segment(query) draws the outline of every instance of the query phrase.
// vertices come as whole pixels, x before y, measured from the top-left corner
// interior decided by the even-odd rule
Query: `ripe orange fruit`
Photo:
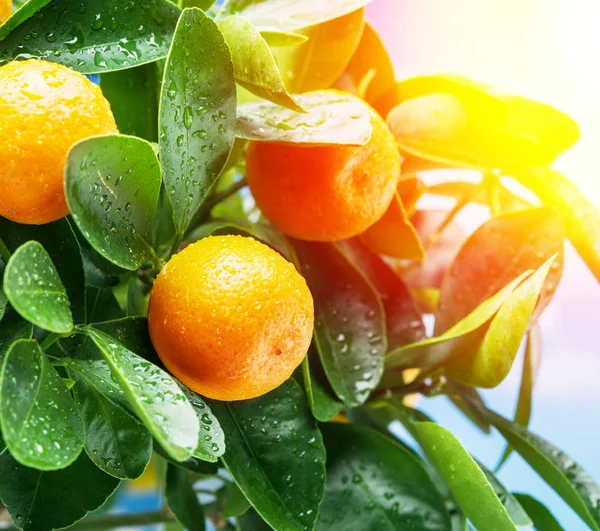
[[[148,320],[151,339],[158,354],[169,371],[194,391],[210,398],[229,401],[253,398],[273,390],[290,377],[295,368],[301,363],[311,343],[314,313],[312,297],[304,279],[289,262],[269,247],[251,238],[239,236],[213,236],[198,241],[172,257],[156,279],[150,296]]]
[[[359,43],[365,25],[364,18],[364,9],[362,8],[345,15],[320,24],[311,26],[298,32],[307,36],[309,40],[297,46],[289,47],[275,48],[273,52],[288,89],[291,93],[297,93],[329,88],[338,77],[342,73],[352,57]]]
[[[102,94],[101,90],[84,76],[64,66],[39,60],[12,61],[0,69],[0,198],[0,215],[17,222],[28,224],[44,224],[58,219],[68,214],[63,187],[64,168],[68,152],[72,145],[86,137],[99,134],[117,133],[116,125],[108,102]]]
[[[258,206],[265,216],[279,229],[286,234],[302,240],[317,241],[334,241],[349,238],[362,232],[378,220],[385,212],[392,200],[400,174],[400,157],[394,138],[381,118],[372,111],[371,120],[373,128],[371,139],[364,146],[330,145],[303,146],[266,142],[249,142],[246,164],[246,175],[250,188]]]

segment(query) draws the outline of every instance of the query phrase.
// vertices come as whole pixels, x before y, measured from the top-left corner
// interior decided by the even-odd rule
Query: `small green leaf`
[[[326,385],[319,380],[315,374],[315,369],[311,373],[310,366],[310,357],[316,365],[319,361],[311,354],[315,354],[312,346],[302,363],[302,369],[304,386],[310,408],[315,418],[321,422],[326,422],[339,413],[343,406],[343,404],[337,400],[330,389],[328,390]]]
[[[324,490],[325,476],[325,451],[321,436],[304,398],[303,392],[294,380],[289,380],[274,391],[255,399],[236,402],[222,402],[210,401],[211,408],[223,427],[227,443],[227,451],[222,460],[235,481],[249,501],[263,518],[276,529],[284,529],[288,531],[305,531],[314,525]]]
[[[531,190],[541,199],[544,204],[554,208],[562,215],[568,237],[574,247],[597,279],[600,279],[600,247],[598,243],[600,239],[600,212],[578,189],[574,184],[558,171],[548,168],[539,168],[524,172],[515,172],[515,177],[525,186]]]
[[[84,437],[83,425],[72,399],[61,378],[44,354],[35,340],[19,340],[13,344],[7,353],[2,367],[0,397],[0,422],[4,439],[12,456],[23,465],[42,470],[55,470],[64,468],[74,462],[83,449]]]
[[[523,363],[521,382],[517,406],[514,417],[514,422],[526,428],[528,427],[530,420],[532,407],[533,389],[541,356],[541,334],[539,326],[536,324],[529,329]],[[513,449],[508,444],[495,470],[499,470],[509,457]]]
[[[450,523],[442,495],[436,488],[422,460],[391,439],[365,427],[331,423],[322,425],[327,451],[327,485],[316,528],[317,531],[345,531],[352,529],[387,531],[405,530],[410,531],[451,531]]]
[[[84,266],[82,259],[82,251],[70,221],[64,218],[54,222],[42,225],[25,225],[12,222],[4,218],[0,218],[0,237],[6,245],[10,252],[14,252],[19,246],[33,239],[42,245],[50,257],[65,288],[71,304],[71,311],[75,323],[84,323],[86,316],[86,302],[84,286],[85,280]]]
[[[296,46],[304,43],[308,40],[307,36],[300,33],[285,32],[279,31],[272,31],[266,30],[260,32],[262,36],[270,47],[287,47]]]
[[[594,531],[600,530],[600,508],[597,502],[600,497],[600,488],[594,481],[591,476],[569,457],[542,438],[490,411],[488,411],[491,421],[507,441],[527,462],[583,520]]]
[[[152,453],[152,438],[148,430],[136,419],[104,394],[106,388],[101,385],[96,385],[97,380],[93,378],[86,379],[86,373],[70,370],[69,373],[75,382],[73,390],[75,401],[82,417],[85,428],[85,448],[90,458],[100,469],[109,474],[120,479],[134,479],[141,476],[150,460]]]
[[[564,228],[560,215],[550,208],[531,208],[494,217],[483,224],[465,241],[447,270],[442,282],[438,308],[436,315],[435,335],[438,335],[446,331],[467,315],[506,284],[509,280],[530,269],[537,269],[552,256],[558,253],[559,257],[555,260],[539,306],[542,310],[550,300],[560,280],[562,272],[563,242],[565,235]]]
[[[87,290],[87,297],[89,302],[88,311],[88,322],[92,324],[112,320],[119,319],[125,317],[124,313],[114,295],[112,289],[102,288],[97,288],[90,286]]]
[[[88,334],[100,350],[110,367],[113,374],[129,401],[132,408],[164,449],[176,460],[183,461],[191,456],[198,445],[199,423],[193,408],[174,380],[166,372],[127,349],[116,340],[96,329],[88,328]]]
[[[529,516],[519,502],[506,488],[499,480],[494,473],[489,470],[480,462],[475,460],[477,464],[482,471],[509,515],[515,525],[519,528],[523,527],[527,528],[531,528],[533,524]]]
[[[239,16],[230,16],[219,22],[219,27],[231,51],[235,80],[242,86],[252,93],[260,97],[292,110],[302,112],[304,108],[288,93],[272,52],[267,43],[257,28],[244,18]]]
[[[359,9],[368,4],[371,0],[332,0],[325,2],[318,0],[291,0],[284,2],[277,0],[226,0],[218,14],[218,19],[230,15],[239,14],[248,19],[262,31],[288,32],[322,23],[332,19],[337,18]]]
[[[222,513],[225,518],[237,517],[245,513],[251,507],[250,503],[244,495],[240,488],[234,483],[227,485],[227,497],[224,504]]]
[[[61,334],[70,332],[73,328],[73,321],[70,309],[70,303],[64,286],[49,255],[41,244],[35,241],[29,241],[17,249],[11,257],[6,267],[4,278],[4,291],[11,304],[20,315],[35,325],[49,331]]]
[[[296,96],[298,103],[304,107],[307,112],[299,112],[283,108],[272,103],[263,101],[243,104],[238,107],[237,126],[237,135],[243,138],[260,141],[300,144],[325,144],[364,145],[370,138],[372,131],[370,110],[366,104],[352,95],[331,90],[313,92]]]
[[[120,135],[108,135],[89,138],[76,144],[69,153],[65,176],[65,186],[67,201],[74,220],[90,244],[104,257],[120,267],[131,270],[137,269],[147,262],[157,260],[152,245],[152,229],[161,181],[160,166],[156,155],[150,144],[142,139]]]
[[[101,74],[100,79],[100,85],[103,93],[109,102],[117,125],[118,130],[121,134],[139,137],[151,142],[157,142],[158,135],[159,72],[156,62],[120,71]]]
[[[385,361],[387,368],[433,367],[447,360],[453,353],[471,351],[479,345],[486,331],[486,327],[513,292],[524,280],[530,276],[530,271],[521,275],[508,284],[493,296],[483,302],[473,311],[442,335],[396,349],[388,354]]]
[[[180,11],[171,3],[165,0],[148,0],[144,2],[123,2],[119,0],[80,0],[77,9],[73,9],[72,0],[53,0],[52,2],[42,1],[31,2],[32,6],[25,6],[26,11],[21,15],[18,10],[0,31],[0,65],[24,56],[42,59],[62,64],[86,74],[125,69],[157,60],[166,56]]]
[[[432,422],[415,422],[414,427],[418,441],[424,450],[427,456],[450,490],[454,498],[472,524],[480,531],[515,531],[515,525],[480,468],[453,434],[444,428]]]
[[[154,447],[154,451],[168,462],[192,472],[200,474],[204,476],[209,476],[216,475],[219,469],[219,465],[198,459],[193,457],[189,458],[184,461],[176,461],[165,452],[155,440]]]
[[[364,403],[373,389],[377,386],[383,372],[384,357],[387,347],[384,309],[377,294],[364,277],[333,244],[302,242],[296,239],[293,243],[300,264],[315,301],[315,335],[316,345],[327,377],[338,397],[350,408]]]
[[[159,116],[159,140],[160,158],[164,173],[164,184],[174,211],[175,226],[179,235],[183,235],[198,208],[205,199],[210,188],[223,169],[233,144],[235,132],[236,92],[230,53],[217,25],[199,9],[185,9],[180,18],[167,62],[162,88]]]
[[[31,339],[33,332],[33,325],[29,322],[23,319],[15,310],[8,306],[6,310],[5,315],[0,325],[0,371],[6,353],[14,342],[20,339]]]
[[[45,531],[68,527],[81,519],[87,514],[103,505],[119,485],[119,480],[102,472],[84,453],[69,467],[58,471],[45,472],[22,466],[7,452],[0,456],[0,498],[8,510],[16,525],[25,531]],[[68,496],[63,495],[68,488]]]
[[[170,510],[179,522],[189,531],[205,531],[205,522],[203,510],[190,480],[190,476],[188,471],[173,464],[167,464],[165,491],[165,500]]]
[[[225,452],[225,436],[218,420],[206,403],[199,395],[185,387],[181,386],[183,392],[191,404],[195,411],[200,424],[200,433],[198,445],[192,456],[205,461],[216,462]]]
[[[525,510],[533,522],[534,526],[537,531],[565,531],[549,510],[539,501],[529,495],[520,493],[513,493],[513,495]]]

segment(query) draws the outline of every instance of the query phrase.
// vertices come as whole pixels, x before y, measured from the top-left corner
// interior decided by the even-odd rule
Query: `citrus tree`
[[[419,397],[444,395],[483,432],[498,430],[508,443],[500,465],[516,450],[592,530],[600,530],[600,488],[572,459],[527,428],[540,345],[537,322],[561,279],[564,239],[571,242],[596,277],[600,279],[600,215],[567,178],[549,165],[578,140],[578,127],[568,116],[546,105],[446,74],[397,81],[380,37],[364,20],[364,0],[228,0],[217,7],[209,0],[31,0],[13,5],[0,1],[0,39],[0,363],[0,498],[15,527],[33,531],[65,528],[94,529],[165,522],[202,531],[207,519],[218,529],[295,531],[398,530],[428,531],[562,529],[547,508],[530,495],[510,493],[448,430],[419,410]],[[164,511],[119,516],[99,513],[122,482],[140,477],[152,458],[164,475]],[[504,418],[487,407],[478,389],[496,387],[507,375],[523,341],[526,346],[515,419]],[[472,202],[489,206],[489,219],[469,234],[455,222],[455,215]],[[448,211],[428,209],[423,194],[451,197],[455,205]],[[468,168],[478,181],[452,171],[432,185],[429,171]],[[399,421],[412,437],[403,440],[388,429]],[[433,315],[436,327],[428,334],[423,323]],[[99,73],[99,87],[84,76]]]

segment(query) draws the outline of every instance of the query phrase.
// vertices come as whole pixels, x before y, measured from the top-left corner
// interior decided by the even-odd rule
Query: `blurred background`
[[[597,29],[598,9],[596,2],[584,0],[375,0],[367,7],[368,19],[379,32],[393,59],[398,80],[420,74],[449,73],[462,75],[498,88],[548,103],[572,115],[581,126],[581,141],[554,165],[575,182],[590,200],[600,207],[600,172],[595,164],[600,147],[600,73],[596,55],[600,47],[600,33]],[[600,323],[600,286],[572,249],[566,250],[564,277],[552,303],[541,320],[543,343],[542,362],[536,385],[531,429],[551,441],[565,451],[600,481],[600,460],[597,455],[599,432],[594,428],[600,401],[600,352],[596,331]],[[443,397],[423,401],[421,407],[438,421],[452,430],[474,455],[493,469],[505,446],[499,436],[484,436],[458,414]],[[551,507],[567,531],[582,531],[588,528],[529,468],[518,456],[513,454],[499,476],[511,490],[529,492]],[[157,493],[157,474],[150,468],[143,478],[127,486],[116,499],[112,510],[127,512],[155,510],[162,504]],[[501,386],[483,394],[492,408],[509,417],[513,415],[519,384],[521,359],[517,359],[514,371]],[[478,220],[476,215],[462,220],[468,223]]]

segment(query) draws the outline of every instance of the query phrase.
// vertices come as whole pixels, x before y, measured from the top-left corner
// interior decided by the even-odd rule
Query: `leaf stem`
[[[245,178],[241,179],[241,180],[234,183],[226,189],[219,192],[215,192],[212,196],[209,196],[202,206],[200,210],[204,213],[209,213],[216,205],[225,200],[236,193],[243,188],[248,185],[248,184]]]

